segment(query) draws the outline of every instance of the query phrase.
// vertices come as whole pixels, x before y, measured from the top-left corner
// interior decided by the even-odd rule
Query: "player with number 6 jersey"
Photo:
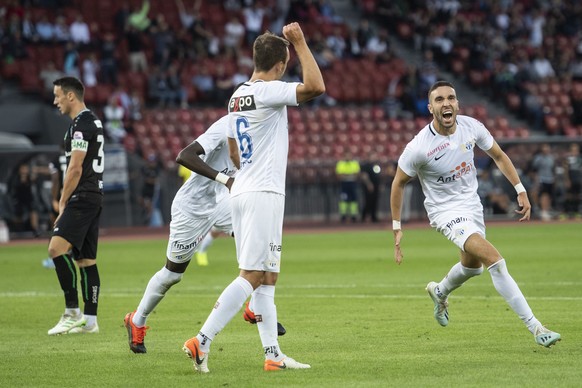
[[[53,260],[57,276],[65,297],[65,310],[58,323],[48,331],[48,335],[73,334],[92,334],[100,332],[97,322],[97,309],[100,286],[100,278],[96,263],[99,225],[103,199],[104,143],[103,125],[98,117],[84,105],[84,85],[75,77],[64,77],[54,81],[54,103],[62,114],[70,117],[73,121],[64,136],[64,147],[66,159],[66,168],[61,195],[58,207],[58,212],[48,250],[49,256]],[[84,313],[80,311],[78,298],[76,265],[79,269],[84,307]]]
[[[212,342],[217,334],[227,325],[249,296],[253,295],[247,309],[254,314],[265,357],[263,369],[267,371],[278,371],[286,369],[305,369],[311,366],[296,361],[282,352],[277,339],[277,313],[274,301],[276,283],[280,269],[288,143],[287,105],[298,105],[324,93],[325,87],[321,73],[298,23],[291,23],[283,27],[283,38],[267,32],[256,38],[253,47],[254,70],[250,80],[237,89],[229,101],[229,148],[240,155],[240,169],[231,187],[232,219],[240,275],[225,288],[198,334],[185,342],[183,349],[192,360],[195,370],[204,373],[208,372],[208,356]],[[289,44],[293,46],[302,67],[303,83],[288,83],[280,81],[284,74],[290,57]],[[226,179],[218,174],[215,179],[227,183]]]

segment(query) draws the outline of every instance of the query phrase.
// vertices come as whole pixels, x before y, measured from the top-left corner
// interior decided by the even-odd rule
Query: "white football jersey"
[[[222,197],[228,195],[228,190],[225,185],[193,172],[189,178],[179,189],[172,203],[172,208],[179,207],[181,212],[192,217],[196,217],[205,216],[211,214]],[[209,127],[207,131],[196,139],[195,141],[199,143],[205,151],[205,155],[201,155],[201,158],[210,166],[216,170],[232,176],[236,169],[230,158],[227,140],[227,131],[229,120],[226,114]]]
[[[443,136],[437,133],[431,122],[420,131],[407,145],[398,162],[398,166],[410,177],[418,176],[425,196],[424,205],[431,223],[442,212],[454,211],[458,212],[464,209],[483,209],[477,191],[478,187],[476,167],[474,161],[474,147],[477,146],[483,150],[488,151],[493,146],[494,140],[492,136],[482,123],[468,116],[457,115],[457,128],[454,134],[447,136]]]
[[[269,191],[284,195],[288,148],[288,132],[287,105],[297,106],[296,90],[299,83],[290,83],[279,81],[266,81],[258,80],[254,82],[246,82],[236,90],[229,102],[229,111],[230,123],[228,136],[235,139],[239,148],[241,166],[231,190],[233,196],[244,192],[259,191]]]

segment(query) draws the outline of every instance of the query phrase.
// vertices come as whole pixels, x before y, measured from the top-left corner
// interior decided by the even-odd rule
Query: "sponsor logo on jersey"
[[[172,247],[176,249],[183,250],[189,250],[194,248],[202,241],[205,236],[206,235],[202,235],[202,236],[197,237],[195,241],[188,243],[177,241],[173,241],[172,243]],[[174,257],[179,258],[174,255],[174,253],[173,252]]]
[[[277,244],[271,243],[269,243],[269,247],[271,252],[281,252],[282,248],[282,246]]]
[[[463,162],[450,171],[451,175],[447,176],[441,176],[437,179],[437,183],[447,183],[454,182],[466,175],[473,172],[475,170],[472,162],[467,163]]]
[[[470,220],[464,217],[457,217],[457,218],[450,220],[446,225],[446,226],[448,229],[452,229],[453,226],[462,222],[465,222]],[[462,231],[461,235],[462,234],[464,233],[464,229],[461,228],[457,229]],[[458,234],[458,231],[457,232]]]
[[[256,109],[255,98],[254,100],[254,95],[250,95],[246,96],[242,96],[232,97],[229,104],[229,112],[251,111]]]
[[[71,142],[71,150],[87,151],[88,147],[88,142],[84,140],[74,139]]]
[[[445,149],[449,147],[451,143],[447,142],[440,145],[427,153],[426,156],[428,158],[435,154],[436,153]]]

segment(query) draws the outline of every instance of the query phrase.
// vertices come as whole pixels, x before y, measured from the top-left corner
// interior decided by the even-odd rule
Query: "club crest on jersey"
[[[476,141],[475,139],[471,139],[471,140],[460,145],[460,150],[461,148],[462,152],[467,152],[471,151],[474,147],[476,143]]]
[[[246,96],[242,96],[232,97],[229,104],[229,112],[251,111],[256,109],[256,103],[255,105],[254,95],[250,95]]]

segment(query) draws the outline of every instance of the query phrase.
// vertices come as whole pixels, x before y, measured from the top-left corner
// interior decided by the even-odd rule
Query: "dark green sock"
[[[77,274],[75,265],[72,258],[68,254],[64,254],[52,259],[55,265],[55,269],[61,288],[64,293],[66,308],[79,308],[77,285]]]
[[[97,264],[91,266],[80,268],[82,295],[84,303],[84,314],[96,316],[97,315],[98,299],[100,288],[100,279],[97,267]]]

